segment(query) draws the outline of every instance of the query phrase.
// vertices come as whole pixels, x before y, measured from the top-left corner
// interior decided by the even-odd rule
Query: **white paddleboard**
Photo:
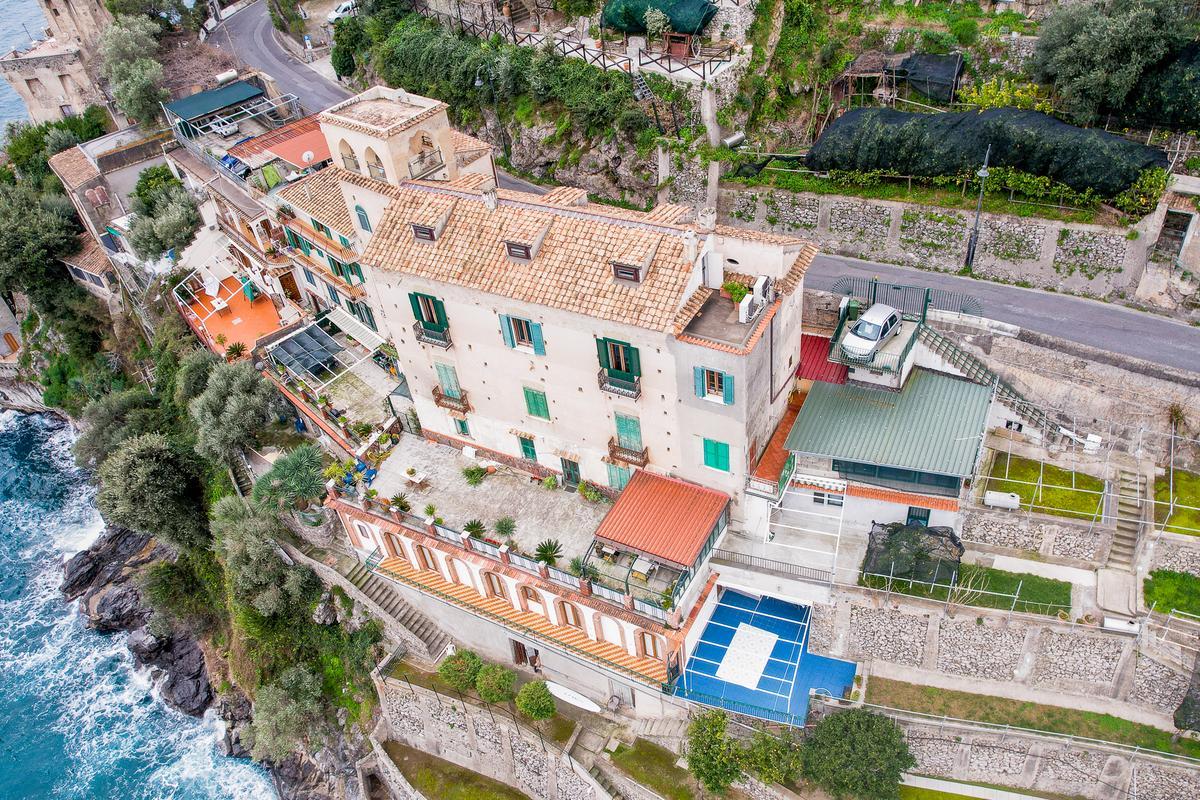
[[[553,682],[547,682],[547,688],[553,696],[569,704],[590,712],[597,713],[601,712],[601,707],[597,704],[577,691]]]

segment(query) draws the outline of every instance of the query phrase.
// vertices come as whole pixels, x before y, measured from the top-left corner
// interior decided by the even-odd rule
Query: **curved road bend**
[[[1107,303],[948,274],[824,254],[816,259],[806,275],[806,286],[828,291],[836,278],[845,275],[882,278],[973,294],[983,300],[985,316],[1035,332],[1172,367],[1200,373],[1200,330],[1169,319]],[[321,110],[349,96],[350,92],[291,56],[276,41],[265,2],[257,2],[223,22],[208,40],[241,60],[272,75],[283,91],[295,94],[309,111]],[[500,172],[501,187],[543,194],[547,189]]]

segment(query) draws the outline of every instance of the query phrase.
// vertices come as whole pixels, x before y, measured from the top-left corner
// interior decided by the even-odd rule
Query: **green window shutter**
[[[734,378],[731,374],[723,373],[723,399],[725,405],[732,405],[734,402]]]
[[[697,397],[702,398],[706,396],[705,371],[703,367],[698,366],[693,368],[694,382],[694,390]]]
[[[727,443],[709,439],[703,439],[703,451],[704,465],[711,468],[729,472],[729,447]]]
[[[337,291],[333,286],[326,284],[326,289],[331,300],[335,306],[341,306],[341,301]]]
[[[453,366],[441,363],[435,363],[435,367],[441,388],[445,395],[451,398],[457,399],[461,399],[461,391],[456,372]]]
[[[345,279],[345,277],[343,273],[342,264],[331,256],[327,256],[327,260],[333,272],[337,277]]]
[[[611,368],[607,347],[608,339],[598,338],[596,340],[597,351],[599,362],[601,367],[607,370]]]
[[[448,325],[448,319],[445,310],[444,303],[439,299],[433,297],[433,303],[437,319],[437,325],[439,330],[445,330]]]
[[[636,377],[640,377],[641,373],[640,368],[640,358],[638,349],[629,345],[625,345],[628,355],[628,361],[631,374]]]
[[[353,263],[349,265],[348,264],[349,268],[358,279],[360,283],[365,282],[364,276],[362,272],[360,264],[356,263]]]
[[[631,472],[628,468],[621,467],[611,464],[606,464],[608,471],[608,481],[610,488],[618,491],[623,490],[630,480]]]
[[[531,334],[535,355],[545,355],[545,349],[541,323],[530,323]]]
[[[409,293],[410,304],[416,321],[423,322],[418,293]]]
[[[520,446],[521,454],[524,459],[537,462],[537,456],[535,444],[532,439],[525,437],[518,437]]]
[[[504,344],[509,348],[515,348],[515,343],[512,331],[511,318],[506,315],[499,315],[502,337]]]
[[[373,312],[369,306],[363,304],[360,306],[363,317],[363,322],[369,326],[374,332],[378,330],[374,319]]]
[[[350,247],[350,242],[345,236],[339,235],[338,237],[341,244],[346,247]]]
[[[616,414],[615,419],[618,443],[622,447],[632,450],[642,450],[643,444],[639,418]]]
[[[544,392],[526,387],[524,387],[524,395],[528,414],[532,416],[544,419],[550,419],[548,407],[548,402]]]
[[[297,237],[299,240],[299,244],[302,251],[306,256],[311,255],[312,246],[307,240],[301,237]]]
[[[455,418],[455,424],[458,434],[464,436],[471,436],[468,422],[463,419]]]
[[[318,231],[318,232],[322,231],[324,226],[319,221],[314,218],[310,217],[310,221],[314,230]]]
[[[284,230],[285,234],[285,238],[289,246],[298,247],[294,233],[290,229],[285,227]]]

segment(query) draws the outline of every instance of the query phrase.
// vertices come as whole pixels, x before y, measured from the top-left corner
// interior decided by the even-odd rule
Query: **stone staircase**
[[[665,740],[669,743],[674,744],[680,742],[686,738],[690,720],[684,719],[663,719],[641,719],[633,726],[633,732],[636,737],[660,741]]]
[[[626,800],[625,796],[613,785],[599,768],[593,764],[588,773],[613,800]]]
[[[1146,485],[1145,478],[1141,474],[1122,467],[1119,472],[1116,513],[1117,517],[1117,525],[1107,563],[1108,568],[1132,571],[1141,531]]]
[[[242,455],[239,451],[230,461],[231,466],[230,471],[235,484],[236,490],[241,497],[249,497],[253,490],[253,477]]]
[[[425,646],[431,658],[436,660],[445,650],[451,638],[423,613],[414,608],[393,589],[387,580],[377,575],[361,562],[346,556],[338,555],[331,567],[403,627],[419,639]],[[308,542],[302,542],[297,549],[310,558],[328,564],[327,552]]]

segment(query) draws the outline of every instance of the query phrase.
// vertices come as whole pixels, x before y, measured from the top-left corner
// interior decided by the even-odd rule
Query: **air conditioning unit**
[[[463,455],[469,459],[475,460],[477,452],[476,448],[472,446],[463,446],[462,451]]]
[[[770,291],[771,283],[771,279],[766,276],[759,276],[755,281],[752,292],[753,296],[761,302],[767,302]]]

